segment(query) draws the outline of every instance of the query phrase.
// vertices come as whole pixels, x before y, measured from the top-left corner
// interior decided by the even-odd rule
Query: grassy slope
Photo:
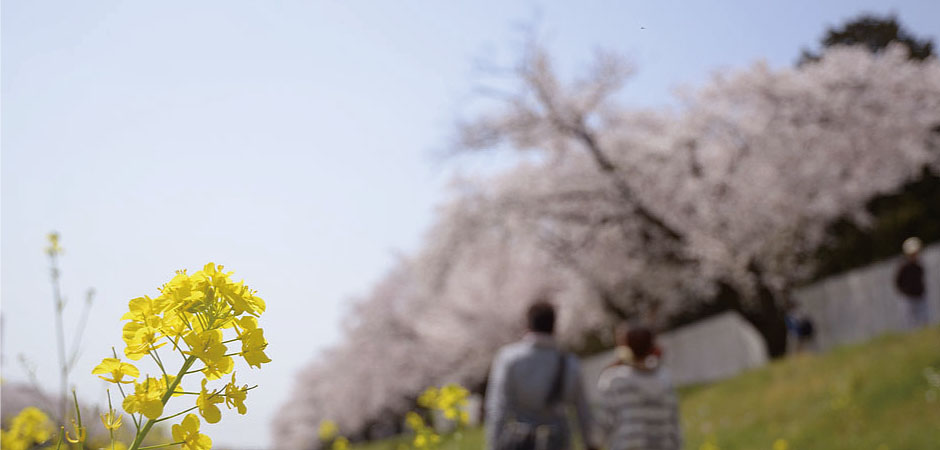
[[[681,393],[683,425],[687,449],[771,449],[775,440],[786,439],[790,450],[887,449],[940,449],[940,389],[936,389],[937,400],[929,403],[926,395],[930,387],[923,372],[928,366],[940,372],[940,329],[936,327],[908,335],[886,335],[864,344],[840,348],[824,354],[805,354],[793,356],[720,383],[683,389]],[[482,449],[482,435],[478,428],[464,433],[460,449]],[[394,450],[401,441],[394,439],[355,447],[359,450]],[[443,449],[456,449],[458,446],[444,445]]]
[[[771,448],[772,442],[780,437],[787,440],[791,449],[940,449],[940,400],[928,402],[926,393],[930,387],[924,374],[925,367],[940,370],[940,328],[932,328],[908,335],[886,335],[864,344],[840,348],[822,355],[808,354],[798,355],[717,384],[685,390],[682,402],[683,426],[688,448],[697,449],[706,441],[712,441],[723,449]]]

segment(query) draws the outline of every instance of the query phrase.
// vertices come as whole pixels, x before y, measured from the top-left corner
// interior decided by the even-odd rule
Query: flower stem
[[[156,419],[155,418],[155,422],[159,422],[171,419],[194,410],[198,408],[198,406],[195,406],[178,413],[177,413],[173,415]]]
[[[173,381],[171,385],[167,387],[167,390],[161,399],[162,404],[165,405],[176,390],[186,372],[197,359],[195,356],[189,356],[184,362],[177,376]],[[142,450],[141,444],[144,438],[149,432],[158,419],[149,419],[143,427],[137,434],[134,441],[129,450]],[[157,447],[142,447],[145,448],[159,448]],[[172,445],[176,444],[168,444]]]
[[[175,445],[183,444],[185,442],[183,441],[179,441],[177,442],[150,446],[140,447],[137,449],[139,450],[154,449],[167,447]]]

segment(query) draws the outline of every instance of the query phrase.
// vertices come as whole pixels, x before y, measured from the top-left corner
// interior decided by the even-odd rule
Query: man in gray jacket
[[[560,350],[554,338],[555,308],[547,301],[538,301],[528,309],[528,332],[521,340],[503,347],[497,353],[492,364],[486,395],[486,441],[488,450],[566,450],[571,448],[571,433],[567,418],[567,407],[572,406],[576,409],[580,433],[588,450],[596,449],[593,427],[578,360]]]

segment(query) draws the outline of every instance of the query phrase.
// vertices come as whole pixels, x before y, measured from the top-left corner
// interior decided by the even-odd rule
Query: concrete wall
[[[894,286],[894,276],[902,257],[898,257],[828,278],[794,292],[794,297],[800,304],[802,309],[814,322],[816,333],[816,348],[826,349],[839,345],[861,341],[889,331],[900,331],[906,328],[906,304]],[[921,263],[924,267],[930,323],[940,323],[940,244],[936,244],[925,249],[921,255]]]
[[[801,305],[801,310],[813,320],[816,332],[816,348],[822,350],[836,346],[865,340],[889,331],[900,331],[906,329],[906,304],[894,287],[894,275],[900,261],[899,257],[828,278],[795,291],[793,296]],[[727,312],[660,335],[658,341],[664,352],[665,366],[669,368],[678,386],[718,380],[736,375],[748,369],[764,365],[768,358],[762,339],[757,330],[736,312]],[[940,323],[940,243],[924,249],[921,255],[921,262],[925,269],[928,307],[930,322],[934,324]],[[616,358],[612,350],[582,360],[588,393],[593,397],[599,373]]]
[[[764,365],[769,359],[761,337],[755,328],[736,312],[728,312],[676,329],[658,336],[657,341],[663,351],[665,367],[669,368],[675,382],[678,386],[717,380],[733,376],[748,369]],[[608,351],[583,360],[584,379],[590,397],[596,398],[596,383],[601,371],[615,359],[614,351]]]

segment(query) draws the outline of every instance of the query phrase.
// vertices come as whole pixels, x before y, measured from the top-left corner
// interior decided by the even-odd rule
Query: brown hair
[[[641,360],[653,353],[655,348],[654,337],[652,331],[646,327],[642,326],[630,326],[626,324],[620,324],[616,330],[616,339],[619,345],[625,345],[630,348],[635,360]]]
[[[633,352],[636,359],[642,359],[650,355],[654,349],[653,336],[651,331],[646,328],[639,328],[637,329],[633,329],[628,332],[627,343]]]

